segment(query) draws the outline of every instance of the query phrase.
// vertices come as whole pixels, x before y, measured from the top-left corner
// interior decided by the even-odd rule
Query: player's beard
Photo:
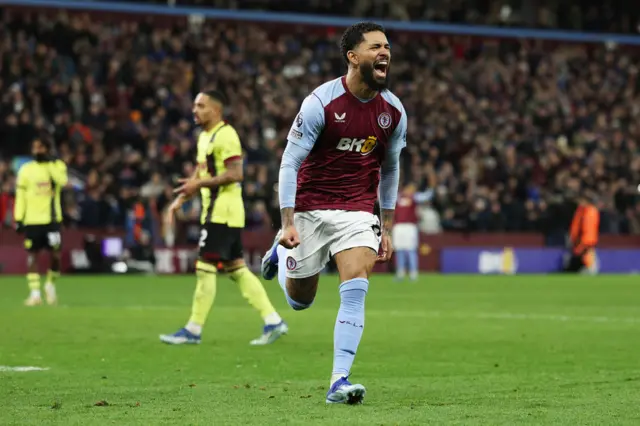
[[[381,81],[376,79],[374,76],[374,70],[373,63],[362,63],[359,68],[361,76],[365,84],[372,90],[376,91],[380,91],[384,90],[388,87],[389,77],[389,67],[387,67],[385,78]]]

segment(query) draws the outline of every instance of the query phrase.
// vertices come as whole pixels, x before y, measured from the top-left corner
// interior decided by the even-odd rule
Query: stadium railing
[[[114,2],[75,0],[2,0],[2,5],[10,5],[22,7],[55,8],[134,14],[185,16],[197,16],[211,19],[230,20],[316,26],[345,27],[357,22],[360,18],[350,17],[329,17],[320,15],[241,10],[227,10],[211,8],[142,4],[131,2]],[[389,30],[430,33],[463,35],[481,37],[510,38],[521,38],[588,43],[614,43],[620,45],[640,45],[640,35],[628,35],[535,29],[449,24],[430,22],[377,20]]]

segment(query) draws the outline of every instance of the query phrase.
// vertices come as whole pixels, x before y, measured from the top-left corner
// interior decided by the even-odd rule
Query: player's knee
[[[61,260],[61,256],[59,252],[52,252],[51,257],[51,269],[57,272],[60,268]]]
[[[358,278],[363,278],[368,279],[375,265],[376,255],[371,249],[363,247],[360,247],[339,253],[335,257],[341,281],[342,282]]]
[[[246,267],[246,265],[243,259],[237,259],[235,260],[220,262],[219,269],[223,270],[226,273],[231,274],[236,271],[237,271]]]
[[[195,269],[196,269],[196,273],[217,273],[220,268],[221,270],[221,265],[207,261],[202,259],[198,259],[196,262]]]
[[[360,278],[368,279],[372,268],[368,268],[363,265],[362,267],[352,268],[344,270],[339,270],[340,281],[343,282],[355,279]]]

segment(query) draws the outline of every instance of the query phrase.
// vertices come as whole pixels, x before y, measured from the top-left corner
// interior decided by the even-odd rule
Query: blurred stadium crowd
[[[597,0],[410,0],[219,0],[142,0],[147,3],[231,9],[261,10],[323,14],[323,15],[369,17],[409,21],[426,20],[451,23],[566,29],[596,32],[627,33],[637,34],[640,21],[640,3],[620,0],[611,0],[604,2]]]
[[[86,14],[47,14],[15,15],[4,10],[0,27],[0,222],[10,226],[16,162],[29,151],[29,143],[37,134],[48,133],[56,142],[58,154],[70,167],[74,187],[64,193],[65,222],[72,227],[132,227],[135,222],[160,239],[162,232],[159,218],[171,199],[174,179],[192,173],[196,149],[190,104],[198,90],[216,87],[229,96],[228,119],[239,131],[246,153],[245,190],[248,228],[279,227],[276,187],[280,159],[288,130],[304,96],[321,83],[342,74],[344,69],[337,44],[340,35],[331,29],[309,31],[288,27],[268,30],[259,24],[207,22],[202,24],[182,22],[167,28],[148,19],[138,22],[97,18]],[[640,200],[636,186],[640,183],[640,57],[636,51],[601,45],[584,46],[521,40],[484,41],[458,37],[393,33],[392,89],[402,99],[409,116],[408,147],[403,157],[403,182],[435,190],[433,201],[421,207],[424,230],[503,231],[541,231],[561,242],[573,214],[575,195],[587,190],[601,212],[601,232],[640,234]],[[182,221],[196,220],[199,210],[197,199],[183,207]]]

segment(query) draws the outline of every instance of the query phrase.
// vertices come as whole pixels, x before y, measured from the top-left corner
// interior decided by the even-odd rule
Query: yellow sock
[[[56,281],[60,274],[58,271],[48,270],[46,278],[46,284],[55,284]]]
[[[31,273],[27,274],[27,279],[29,287],[32,293],[37,292],[39,295],[41,283],[40,282],[40,275],[37,273]]]
[[[232,280],[238,283],[242,294],[249,302],[260,314],[267,324],[278,324],[281,320],[275,309],[271,303],[265,290],[260,280],[245,266],[244,266],[229,273]]]
[[[193,299],[192,312],[191,316],[189,320],[189,324],[195,325],[201,328],[206,321],[216,295],[216,282],[217,270],[215,266],[204,262],[198,261],[196,265],[197,284]]]

